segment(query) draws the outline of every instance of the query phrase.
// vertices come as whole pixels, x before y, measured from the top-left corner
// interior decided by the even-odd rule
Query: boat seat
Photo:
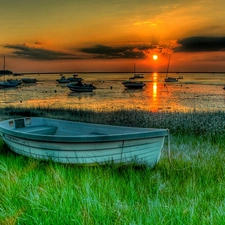
[[[41,126],[31,126],[19,128],[17,128],[15,129],[21,132],[28,133],[38,134],[45,135],[43,134],[50,135],[54,135],[56,133],[57,127],[53,126],[39,125]]]

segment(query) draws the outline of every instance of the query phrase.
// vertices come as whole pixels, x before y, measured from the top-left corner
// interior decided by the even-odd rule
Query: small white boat
[[[77,76],[79,75],[75,74],[74,73],[73,77],[70,77],[66,79],[69,80],[71,82],[76,82],[84,80],[83,79]]]
[[[71,81],[69,80],[64,76],[62,74],[60,79],[56,79],[57,82],[60,83],[68,83]]]
[[[134,76],[129,79],[131,79],[144,78],[144,75],[142,74],[134,74]]]
[[[140,89],[144,87],[146,85],[142,82],[136,81],[125,81],[121,83],[127,88],[132,89]]]
[[[80,82],[82,81],[77,81],[79,82],[70,83],[66,85],[71,91],[76,92],[91,92],[95,89],[97,88],[91,84],[84,84]]]
[[[145,85],[145,83],[138,81],[131,81],[137,78],[143,78],[145,77],[141,74],[139,74],[135,73],[135,63],[134,66],[134,76],[129,78],[129,81],[125,81],[121,83],[127,88],[130,89],[140,89],[144,87]]]
[[[166,78],[163,80],[166,82],[178,82],[178,79],[173,77],[168,77],[168,73],[170,64],[171,54],[169,56],[167,70],[166,74]]]
[[[131,79],[145,78],[143,77],[145,76],[141,73],[135,73],[135,62],[134,65],[134,73],[133,77],[128,78]]]
[[[120,163],[135,163],[146,164],[152,167],[159,161],[165,138],[168,134],[168,130],[166,129],[142,128],[119,126],[104,125],[69,121],[37,117],[25,117],[23,118],[11,119],[0,122],[0,135],[9,148],[16,153],[25,156],[45,160],[52,160],[61,163],[82,164],[86,165],[103,164],[107,162]]]
[[[143,74],[134,74],[134,78],[144,78]]]

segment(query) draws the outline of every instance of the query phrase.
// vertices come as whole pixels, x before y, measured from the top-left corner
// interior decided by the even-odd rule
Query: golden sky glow
[[[0,42],[0,57],[6,56],[6,68],[16,72],[88,71],[132,71],[134,61],[138,67],[140,71],[165,71],[169,55],[172,51],[170,70],[175,71],[225,71],[225,25],[225,16],[224,12],[225,1],[217,0],[201,0],[197,1],[183,0],[176,1],[116,0],[112,1],[98,0],[48,0],[44,1],[24,0],[1,1],[0,14],[0,25],[1,29]],[[158,59],[154,60],[152,55],[157,55]]]

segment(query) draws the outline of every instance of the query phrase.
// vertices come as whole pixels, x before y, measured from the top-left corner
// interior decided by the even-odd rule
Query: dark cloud
[[[30,47],[25,44],[20,45],[18,44],[16,45],[4,45],[5,49],[6,48],[14,49],[13,54],[23,58],[33,59],[38,60],[54,60],[71,59],[75,59],[76,57],[75,55],[63,52],[56,51],[43,49],[44,48],[38,48]]]
[[[119,47],[113,47],[102,45],[97,45],[87,48],[73,49],[77,54],[71,54],[64,52],[49,50],[43,48],[37,47],[31,47],[25,44],[21,44],[11,45],[8,44],[3,46],[6,48],[13,49],[13,54],[17,56],[22,58],[26,58],[36,60],[51,60],[74,59],[143,59],[147,58],[150,53],[154,50],[157,49],[158,52],[161,52],[161,48],[158,46],[147,44],[131,45]],[[42,44],[36,41],[35,45],[40,45]]]
[[[211,37],[197,36],[195,37],[190,37],[180,40],[178,40],[178,44],[181,46],[174,48],[175,53],[176,52],[193,52],[212,51],[224,51],[225,49],[225,37]]]
[[[83,48],[79,49],[81,52],[89,54],[93,54],[93,57],[95,58],[114,59],[119,58],[132,59],[130,58],[141,59],[146,58],[145,50],[146,51],[151,47],[147,46],[137,46],[139,47],[131,46],[116,47],[112,47],[101,45],[95,45],[95,46],[87,48]]]

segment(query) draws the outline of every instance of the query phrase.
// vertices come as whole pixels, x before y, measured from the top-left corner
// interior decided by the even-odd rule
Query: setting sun
[[[158,56],[157,55],[153,55],[153,60],[157,60],[158,58]]]

